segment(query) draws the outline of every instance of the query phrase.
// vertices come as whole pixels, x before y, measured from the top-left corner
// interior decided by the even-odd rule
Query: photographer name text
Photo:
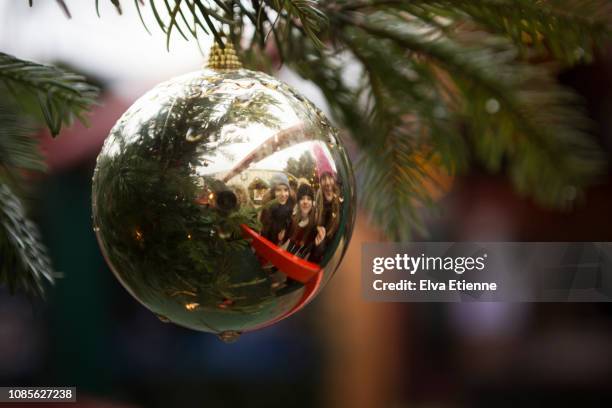
[[[470,271],[483,271],[486,267],[487,253],[477,257],[440,257],[420,255],[421,256],[411,256],[407,254],[397,254],[392,257],[375,257],[372,261],[372,273],[381,278],[383,273],[395,272],[406,273],[414,275],[420,271],[433,272],[450,272],[460,275]],[[430,279],[401,279],[393,281],[386,281],[382,279],[374,279],[371,287],[376,291],[421,291],[425,292],[434,291],[495,291],[499,288],[496,282],[474,282],[463,279],[434,280]]]

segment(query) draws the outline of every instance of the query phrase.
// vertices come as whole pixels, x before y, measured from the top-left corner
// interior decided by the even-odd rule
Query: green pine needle
[[[84,116],[98,96],[98,89],[87,83],[83,77],[58,68],[19,59],[8,54],[0,53],[0,88],[3,84],[13,95],[14,99],[20,102],[22,107],[43,118],[52,135],[56,136],[60,131],[62,126],[71,124],[75,118],[84,121]]]
[[[52,284],[54,280],[54,273],[44,245],[40,242],[40,235],[35,224],[27,218],[20,200],[13,193],[6,184],[0,184],[0,254],[0,284],[7,286],[11,292],[19,291],[40,296],[44,295],[45,284]]]
[[[32,136],[34,133],[34,128],[9,108],[0,104],[0,168],[10,172],[13,178],[18,178],[20,174],[19,170],[42,171],[46,171],[46,166],[43,158],[38,149],[38,141]]]

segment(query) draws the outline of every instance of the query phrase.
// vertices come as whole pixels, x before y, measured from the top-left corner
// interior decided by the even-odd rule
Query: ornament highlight
[[[98,158],[93,180],[93,224],[100,246],[113,273],[134,297],[162,319],[193,329],[216,333],[223,341],[233,341],[243,332],[265,327],[292,314],[311,300],[329,280],[340,263],[351,236],[355,213],[354,181],[349,161],[335,129],[315,106],[288,86],[265,74],[244,69],[204,69],[161,83],[135,102],[112,129]]]

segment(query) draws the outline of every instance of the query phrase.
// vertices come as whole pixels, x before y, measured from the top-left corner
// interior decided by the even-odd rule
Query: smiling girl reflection
[[[298,203],[293,215],[291,225],[288,243],[287,241],[286,250],[302,258],[307,259],[313,247],[321,244],[325,236],[325,229],[322,227],[317,227],[314,206],[314,191],[310,185],[306,184],[301,184],[298,189],[297,198]]]
[[[282,174],[276,174],[271,181],[271,188],[265,200],[264,198],[264,205],[262,210],[260,219],[262,224],[262,230],[261,235],[276,245],[281,245],[286,241],[288,236],[287,232],[291,223],[291,216],[295,201],[286,175]]]

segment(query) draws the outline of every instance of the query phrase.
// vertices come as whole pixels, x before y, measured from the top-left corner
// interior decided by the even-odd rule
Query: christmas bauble
[[[354,183],[350,163],[336,132],[318,109],[293,89],[266,74],[243,69],[223,70],[203,69],[160,84],[136,101],[114,126],[99,155],[93,179],[93,224],[103,253],[114,274],[131,294],[161,319],[194,329],[216,333],[224,340],[233,340],[242,332],[264,327],[292,314],[313,298],[333,275],[349,242],[354,220]]]

